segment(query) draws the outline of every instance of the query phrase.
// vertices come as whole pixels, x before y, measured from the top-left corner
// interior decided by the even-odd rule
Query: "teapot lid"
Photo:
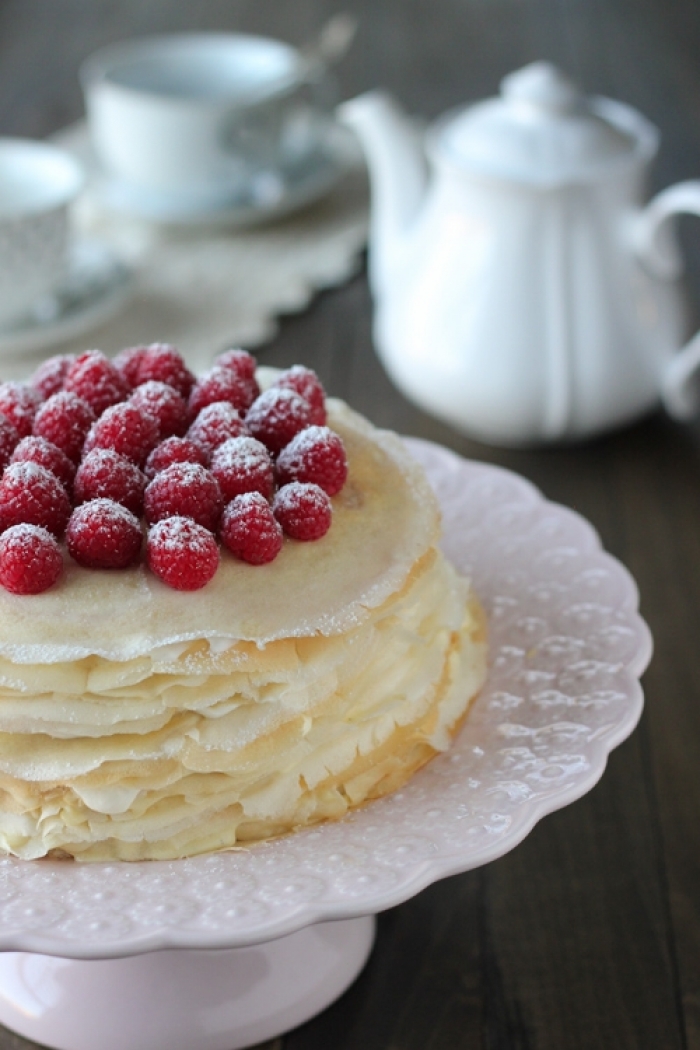
[[[500,96],[470,106],[440,123],[434,141],[443,156],[472,171],[516,181],[552,186],[599,177],[610,172],[611,166],[640,157],[647,159],[654,154],[657,143],[657,133],[651,124],[630,107],[605,99],[586,99],[560,70],[546,62],[535,62],[505,77],[502,82]]]

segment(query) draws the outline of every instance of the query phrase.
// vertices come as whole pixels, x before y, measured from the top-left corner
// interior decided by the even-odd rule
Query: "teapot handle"
[[[671,227],[667,220],[679,213],[700,214],[700,180],[691,180],[674,185],[659,193],[637,217],[635,228],[635,248],[645,264],[657,278],[669,281],[679,277],[683,268],[682,257]],[[679,420],[688,420],[700,410],[700,331],[669,360],[662,377],[661,392],[662,401],[670,415]]]

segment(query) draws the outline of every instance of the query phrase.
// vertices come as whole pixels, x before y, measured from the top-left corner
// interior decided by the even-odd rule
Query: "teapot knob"
[[[542,60],[530,64],[506,76],[501,82],[501,94],[507,102],[522,103],[552,114],[565,115],[575,112],[581,106],[581,95],[574,83],[555,66]]]

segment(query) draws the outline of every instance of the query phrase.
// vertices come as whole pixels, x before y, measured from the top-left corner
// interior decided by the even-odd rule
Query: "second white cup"
[[[64,151],[47,144],[24,139],[0,138],[0,327],[9,327],[26,315],[41,298],[54,290],[65,273],[70,241],[70,206],[83,186],[83,172],[78,163]]]
[[[184,208],[215,208],[241,193],[261,171],[277,171],[286,164],[302,161],[317,145],[328,127],[333,99],[325,70],[310,72],[300,52],[283,42],[263,37],[223,33],[203,33],[144,38],[109,46],[90,57],[80,70],[92,143],[106,176],[125,188],[139,205],[157,204],[164,199]]]

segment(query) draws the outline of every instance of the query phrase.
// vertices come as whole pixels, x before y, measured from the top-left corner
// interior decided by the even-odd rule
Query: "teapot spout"
[[[372,200],[370,232],[369,279],[373,293],[379,298],[391,281],[395,266],[401,256],[406,233],[418,212],[425,193],[427,181],[427,165],[422,146],[420,131],[405,115],[389,95],[380,91],[372,91],[345,102],[338,109],[338,119],[356,132],[366,156],[370,177]]]

